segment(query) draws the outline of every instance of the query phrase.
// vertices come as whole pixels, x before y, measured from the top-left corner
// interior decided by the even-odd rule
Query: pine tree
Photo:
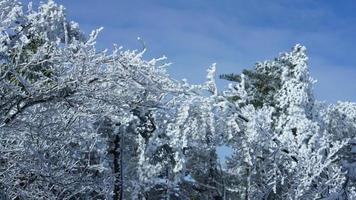
[[[230,86],[229,90],[225,91],[225,95],[234,103],[242,109],[242,113],[248,120],[242,134],[236,136],[234,155],[230,160],[230,171],[237,173],[245,184],[240,188],[241,198],[264,199],[282,199],[295,198],[302,199],[331,197],[342,192],[340,185],[326,178],[331,177],[344,183],[344,177],[339,165],[335,164],[334,160],[338,159],[338,152],[346,145],[347,138],[337,141],[333,141],[333,145],[328,144],[331,140],[331,135],[323,131],[323,124],[316,113],[320,112],[316,107],[312,92],[313,80],[309,75],[305,47],[297,44],[290,53],[282,54],[272,61],[258,62],[252,70],[244,70],[241,75],[224,75],[220,77],[234,81],[238,83]],[[334,189],[326,191],[326,188]]]

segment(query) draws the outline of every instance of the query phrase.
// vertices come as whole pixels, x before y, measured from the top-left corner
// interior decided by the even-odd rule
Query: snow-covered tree
[[[340,158],[339,154],[351,137],[342,137],[338,140],[332,140],[333,133],[325,129],[325,122],[320,115],[324,110],[314,99],[312,89],[314,81],[309,75],[305,47],[297,44],[290,53],[281,54],[276,60],[257,63],[253,70],[244,70],[241,75],[229,74],[221,77],[238,83],[234,85],[230,84],[230,89],[224,93],[238,107],[242,107],[242,113],[248,120],[242,134],[237,136],[234,146],[234,157],[230,158],[229,171],[239,174],[244,184],[236,188],[243,198],[250,199],[294,199],[335,198],[343,192],[342,185],[345,181],[344,173],[337,162]]]
[[[312,93],[313,81],[309,75],[304,46],[296,45],[291,52],[281,55],[273,61],[258,63],[253,70],[246,70],[240,75],[225,75],[221,77],[238,82],[223,93],[218,92],[215,82],[215,64],[208,68],[207,81],[199,85],[189,84],[187,80],[177,81],[168,75],[165,57],[149,60],[143,59],[146,49],[130,51],[114,45],[113,51],[97,51],[95,44],[100,28],[87,35],[81,32],[78,24],[68,21],[63,7],[50,0],[34,9],[30,3],[26,9],[16,0],[0,0],[0,199],[313,199],[317,198],[340,199],[351,199],[356,197],[355,185],[355,141],[356,107],[354,103],[341,102],[336,105],[328,105],[315,101]],[[232,147],[233,154],[225,165],[220,163],[215,149],[223,144]]]
[[[339,163],[346,172],[347,174],[346,179],[342,186],[343,190],[342,197],[345,199],[352,199],[356,198],[355,194],[356,194],[356,134],[356,104],[349,102],[339,102],[335,105],[324,106],[325,104],[320,105],[325,108],[320,115],[323,120],[324,124],[324,130],[331,134],[331,141],[343,141],[346,137],[349,141],[345,147],[341,150],[339,154],[340,158]]]
[[[21,4],[15,0],[5,0],[0,3],[2,21],[1,28],[1,101],[0,112],[1,128],[0,149],[1,153],[0,190],[7,198],[39,199],[44,198],[56,199],[87,198],[99,199],[142,198],[150,199],[150,194],[155,193],[157,188],[164,188],[166,196],[180,196],[184,194],[176,190],[186,173],[186,151],[191,146],[200,145],[202,138],[209,138],[212,145],[222,139],[227,129],[221,122],[229,121],[229,127],[238,127],[238,122],[224,104],[228,103],[223,97],[218,96],[213,78],[215,65],[209,70],[207,83],[200,85],[190,85],[185,81],[181,82],[170,78],[166,71],[165,57],[147,61],[142,58],[145,51],[124,51],[117,46],[112,53],[96,50],[95,44],[100,28],[87,37],[81,33],[77,24],[67,21],[63,7],[51,1],[44,3],[35,11],[30,4],[25,12]],[[207,96],[206,91],[213,93]]]

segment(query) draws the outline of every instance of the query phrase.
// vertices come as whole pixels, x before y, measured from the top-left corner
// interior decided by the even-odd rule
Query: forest
[[[356,200],[356,102],[325,103],[314,98],[313,89],[316,82],[310,75],[306,47],[298,43],[289,51],[269,60],[259,62],[241,72],[229,74],[215,74],[217,64],[212,64],[207,70],[206,81],[200,84],[192,84],[187,80],[177,80],[171,77],[167,69],[170,65],[166,57],[146,59],[146,46],[140,50],[130,50],[114,45],[111,50],[100,50],[95,47],[101,28],[94,30],[88,35],[84,34],[79,25],[67,18],[65,8],[51,0],[34,7],[30,4],[25,5],[16,0],[0,0],[0,200],[86,199],[195,200],[264,200],[311,199]],[[223,161],[217,154],[218,147],[228,147],[232,154]],[[229,80],[229,85],[221,91],[216,86],[215,79]]]

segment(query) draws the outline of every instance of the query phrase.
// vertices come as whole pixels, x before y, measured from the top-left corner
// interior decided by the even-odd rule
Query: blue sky
[[[144,40],[148,48],[147,58],[151,58],[166,55],[173,64],[169,69],[173,77],[177,79],[187,78],[192,83],[204,82],[207,68],[211,63],[217,62],[218,74],[235,72],[239,73],[242,69],[252,67],[255,62],[273,58],[281,52],[288,51],[295,43],[301,43],[307,47],[312,76],[319,81],[315,86],[316,99],[329,102],[344,101],[356,101],[356,28],[356,2],[351,0],[336,1],[328,0],[234,0],[190,0],[182,1],[154,0],[150,1],[140,0],[60,0],[56,2],[65,6],[70,19],[78,22],[86,33],[95,28],[104,27],[98,42],[98,48],[111,48],[113,43],[132,49],[141,48],[141,44],[135,39],[139,36]],[[218,84],[221,89],[227,85],[226,81],[219,80]],[[36,4],[40,1],[32,1]]]

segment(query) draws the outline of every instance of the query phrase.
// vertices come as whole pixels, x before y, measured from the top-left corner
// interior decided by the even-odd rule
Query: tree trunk
[[[121,144],[120,146],[121,139],[119,135],[120,134],[115,134],[114,139],[112,142],[111,147],[111,153],[113,157],[113,169],[112,169],[114,176],[114,191],[113,200],[122,200],[123,198],[123,186],[122,167],[122,154],[121,156],[122,151]]]

